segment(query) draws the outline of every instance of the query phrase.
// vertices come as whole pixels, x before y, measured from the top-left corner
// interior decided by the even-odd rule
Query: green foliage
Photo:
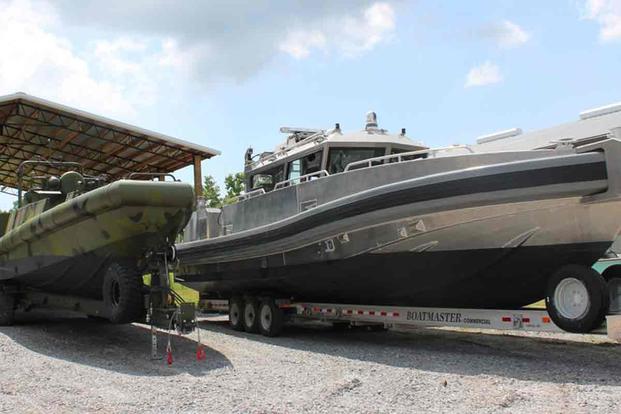
[[[221,196],[219,187],[212,176],[206,176],[204,179],[204,196],[208,206],[218,208],[233,203],[239,195],[243,192],[245,187],[244,180],[244,173],[237,173],[235,174],[230,174],[225,177],[225,187],[226,195]]]
[[[245,179],[244,173],[237,173],[235,174],[230,174],[225,177],[225,188],[227,192],[226,197],[236,197],[240,195],[244,191],[245,187],[244,179]]]
[[[205,199],[208,206],[217,208],[222,206],[222,202],[220,196],[220,189],[212,176],[209,175],[204,177],[203,190],[203,195]]]

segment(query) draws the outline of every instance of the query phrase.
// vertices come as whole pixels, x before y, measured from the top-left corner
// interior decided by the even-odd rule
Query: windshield
[[[288,179],[296,179],[302,176],[316,172],[321,171],[322,151],[319,151],[308,155],[304,157],[293,161],[289,163],[288,170]]]
[[[380,147],[378,148],[331,148],[329,152],[328,163],[328,172],[331,174],[343,172],[346,166],[350,163],[376,157],[385,155],[385,147]]]
[[[252,190],[262,188],[266,191],[271,191],[276,183],[280,182],[284,180],[284,164],[271,169],[255,175],[251,177],[251,186]]]

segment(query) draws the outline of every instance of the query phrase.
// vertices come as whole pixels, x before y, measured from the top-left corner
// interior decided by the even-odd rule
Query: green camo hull
[[[101,289],[102,272],[111,261],[137,263],[147,251],[172,242],[187,222],[192,211],[194,196],[191,186],[183,183],[121,180],[81,195],[50,209],[14,228],[0,238],[0,280],[12,280],[23,285],[47,291],[93,296],[97,296]]]

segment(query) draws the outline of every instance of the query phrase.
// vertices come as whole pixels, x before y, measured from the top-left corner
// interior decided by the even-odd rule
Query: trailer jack
[[[152,359],[161,359],[158,350],[157,328],[167,330],[168,334],[168,343],[166,348],[168,363],[172,364],[171,332],[175,330],[178,335],[190,335],[197,327],[196,308],[194,303],[187,303],[172,289],[170,275],[170,264],[175,262],[175,247],[171,245],[166,249],[152,253],[147,256],[151,274],[151,284],[148,296],[148,305],[147,322],[151,327],[151,353]],[[199,335],[199,348],[201,347]]]

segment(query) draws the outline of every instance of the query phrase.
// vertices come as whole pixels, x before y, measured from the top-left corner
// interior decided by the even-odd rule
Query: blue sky
[[[361,129],[367,110],[377,111],[380,126],[395,131],[406,126],[408,135],[431,146],[473,142],[477,136],[514,127],[531,130],[577,119],[579,111],[621,100],[621,0],[493,1],[310,1],[306,2],[252,1],[108,1],[105,10],[97,1],[0,1],[0,41],[9,48],[0,59],[0,95],[22,91],[221,150],[222,155],[204,163],[203,170],[221,182],[226,174],[242,170],[244,150],[251,144],[257,152],[272,149],[282,138],[277,131],[280,126],[327,127],[339,121],[345,130]],[[181,178],[191,181],[191,171],[180,171]],[[0,208],[9,202],[2,198]]]

